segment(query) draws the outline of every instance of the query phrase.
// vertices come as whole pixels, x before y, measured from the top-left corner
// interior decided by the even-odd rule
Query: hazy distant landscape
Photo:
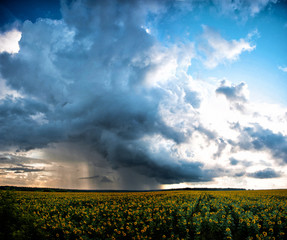
[[[4,190],[23,191],[28,191],[49,192],[142,192],[163,191],[243,191],[247,189],[235,188],[185,188],[167,189],[163,189],[143,190],[123,190],[125,189],[119,190],[108,190],[110,189],[102,190],[89,190],[73,189],[69,189],[49,188],[27,187],[7,186],[0,186],[0,190]]]

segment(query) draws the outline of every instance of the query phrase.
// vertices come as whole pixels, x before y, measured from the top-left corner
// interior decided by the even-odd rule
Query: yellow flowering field
[[[208,239],[212,240],[221,239],[287,239],[287,190],[269,190],[267,191],[169,191],[147,192],[105,193],[71,192],[64,193],[58,192],[40,192],[0,191],[0,200],[2,205],[0,208],[1,224],[7,225],[0,235],[0,239],[36,239],[35,232],[43,239],[178,239]],[[8,225],[8,216],[13,216],[14,220]],[[19,222],[13,228],[13,221]],[[7,234],[7,227],[11,228]]]

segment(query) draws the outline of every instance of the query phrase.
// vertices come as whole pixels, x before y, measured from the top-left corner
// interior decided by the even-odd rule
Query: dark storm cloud
[[[20,173],[33,172],[38,172],[45,171],[45,169],[34,168],[28,167],[12,167],[10,168],[0,168],[2,170],[16,173]]]
[[[143,139],[157,135],[176,144],[185,143],[187,136],[184,130],[172,127],[164,120],[159,110],[159,106],[168,108],[166,99],[170,97],[165,89],[156,86],[150,87],[146,81],[149,72],[158,68],[161,63],[154,63],[152,54],[159,43],[144,29],[147,14],[164,11],[158,1],[68,1],[62,5],[63,20],[39,19],[34,23],[25,20],[21,29],[20,51],[17,55],[0,54],[0,66],[1,74],[9,87],[19,92],[24,97],[14,99],[8,97],[0,102],[0,148],[4,149],[13,146],[23,150],[46,147],[49,143],[70,142],[82,144],[89,147],[90,151],[100,153],[114,169],[129,168],[140,174],[156,179],[160,183],[172,183],[209,181],[217,175],[217,171],[203,170],[203,164],[196,162],[189,162],[172,155],[169,148],[155,152],[152,148],[154,143]],[[185,100],[195,108],[199,107],[200,101],[195,92],[188,92]],[[198,126],[197,130],[203,133],[209,138],[216,138],[215,133]],[[108,182],[107,178],[102,177],[101,181]]]
[[[48,171],[44,169],[46,168],[40,168],[32,167],[26,164],[31,164],[40,163],[49,166],[50,163],[44,160],[19,156],[13,155],[14,154],[9,154],[1,153],[0,156],[0,170],[4,173],[12,172],[17,173],[22,173],[39,172]]]
[[[273,158],[277,160],[279,164],[287,164],[287,137],[281,133],[275,133],[269,129],[265,129],[261,126],[259,124],[255,124],[251,127],[242,127],[238,124],[236,124],[236,128],[240,133],[238,140],[238,142],[234,141],[229,141],[230,144],[233,145],[234,149],[252,150],[261,151],[268,151],[272,154]]]
[[[277,172],[274,170],[270,168],[265,168],[267,169],[262,170],[247,174],[247,176],[254,178],[264,179],[269,178],[277,178],[281,176],[281,173]]]
[[[245,133],[249,135],[251,139],[250,144],[253,149],[258,150],[268,149],[271,153],[274,158],[281,160],[286,164],[287,162],[287,137],[285,136],[281,133],[275,133],[268,129],[263,129],[261,126],[257,125],[253,128],[244,128]]]
[[[105,176],[103,176],[100,181],[100,182],[105,183],[112,183],[113,182],[109,177]]]
[[[84,177],[78,178],[81,179],[97,179],[101,177],[98,175],[94,175],[96,176]]]
[[[104,176],[94,175],[96,176],[84,177],[78,179],[92,179],[96,181],[99,181],[101,183],[111,183],[115,181],[111,180],[112,179],[106,176]]]
[[[17,166],[24,166],[24,164],[39,163],[48,164],[50,163],[45,160],[32,158],[20,156],[18,156],[11,154],[0,153],[0,165],[8,165],[6,164]]]
[[[46,112],[48,108],[40,102],[29,99],[25,99],[19,98],[15,100],[7,98],[0,103],[0,125],[1,123],[0,132],[1,137],[0,140],[0,149],[11,146],[16,146],[22,149],[28,150],[30,149],[47,146],[45,145],[52,141],[56,141],[61,139],[61,131],[57,125],[57,123],[41,125],[31,118],[37,113]]]
[[[117,145],[113,145],[109,147],[107,154],[108,159],[112,162],[114,168],[116,169],[119,167],[128,167],[132,168],[137,172],[152,178],[155,178],[158,182],[163,183],[197,182],[204,181],[210,181],[214,177],[218,175],[216,170],[203,171],[202,168],[203,164],[199,162],[187,162],[183,160],[171,157],[169,152],[164,149],[156,154],[155,153],[151,154],[148,148],[143,143],[129,142],[117,142]]]

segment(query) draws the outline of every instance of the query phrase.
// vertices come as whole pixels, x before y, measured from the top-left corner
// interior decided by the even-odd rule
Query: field
[[[70,192],[66,193],[56,192],[35,192],[5,191],[1,190],[0,195],[0,239],[128,239],[208,239],[212,240],[221,239],[287,239],[287,190],[253,191],[170,191],[150,192],[122,193],[100,193]]]

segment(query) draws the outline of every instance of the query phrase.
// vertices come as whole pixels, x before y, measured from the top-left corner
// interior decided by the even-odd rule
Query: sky
[[[287,2],[282,0],[141,0],[129,1],[125,0],[23,1],[1,1],[0,8],[0,185],[85,189],[145,190],[190,187],[265,189],[287,189]]]

